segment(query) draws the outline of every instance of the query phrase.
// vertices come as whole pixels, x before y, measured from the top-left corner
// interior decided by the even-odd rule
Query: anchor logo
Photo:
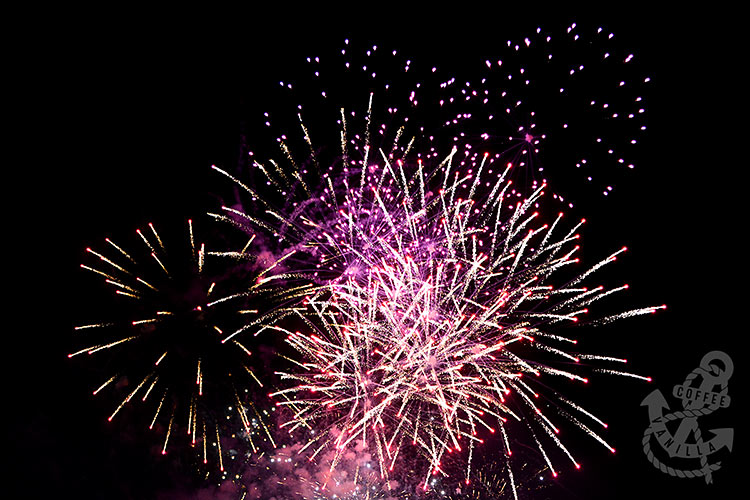
[[[650,426],[645,430],[642,442],[644,452],[651,463],[662,472],[678,477],[704,477],[707,484],[712,482],[712,473],[720,469],[722,462],[709,463],[709,457],[721,449],[725,447],[731,452],[734,432],[732,428],[709,429],[710,436],[705,436],[698,422],[699,418],[710,414],[721,408],[727,408],[731,401],[728,392],[728,381],[733,371],[733,363],[728,355],[720,351],[711,351],[703,357],[699,366],[688,375],[682,384],[674,386],[672,395],[682,401],[682,411],[671,411],[668,403],[659,389],[655,390],[644,399],[640,406],[648,406]],[[699,461],[699,468],[679,469],[665,464],[656,457],[650,447],[654,438],[671,459],[694,459]],[[679,425],[673,434],[668,428],[669,423],[679,420]]]

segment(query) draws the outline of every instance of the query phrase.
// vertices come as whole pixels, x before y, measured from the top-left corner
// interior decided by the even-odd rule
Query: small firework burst
[[[68,356],[93,355],[101,360],[111,372],[92,393],[114,392],[122,397],[107,419],[111,421],[129,402],[139,399],[152,410],[149,427],[166,426],[162,449],[165,455],[177,429],[183,429],[205,465],[211,460],[223,472],[227,454],[222,448],[222,439],[234,434],[233,426],[226,426],[231,414],[240,420],[251,449],[256,452],[262,441],[274,444],[261,411],[253,402],[254,395],[263,387],[262,362],[254,352],[255,338],[267,323],[289,313],[299,288],[278,284],[288,276],[278,270],[281,259],[269,263],[244,250],[236,252],[208,252],[205,244],[196,240],[193,221],[188,219],[186,235],[174,240],[164,239],[153,224],[136,231],[138,243],[132,251],[107,237],[102,249],[86,248],[90,262],[80,265],[83,270],[102,279],[118,298],[117,307],[112,313],[116,320],[76,326],[75,330],[94,342]]]

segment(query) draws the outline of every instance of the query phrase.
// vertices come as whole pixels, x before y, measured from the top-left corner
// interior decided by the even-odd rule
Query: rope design
[[[645,434],[642,442],[644,452],[651,463],[662,472],[679,477],[686,477],[690,478],[704,476],[704,475],[709,477],[713,471],[720,469],[721,462],[704,466],[698,469],[686,470],[676,469],[664,464],[656,458],[651,450],[650,443],[650,427]]]

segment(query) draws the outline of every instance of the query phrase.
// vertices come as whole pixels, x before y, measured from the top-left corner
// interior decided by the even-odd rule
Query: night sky
[[[13,273],[6,286],[14,302],[4,334],[12,341],[4,356],[4,413],[10,446],[5,454],[12,464],[4,482],[19,493],[7,498],[137,499],[188,497],[186,479],[177,466],[154,451],[161,445],[133,423],[107,423],[108,405],[90,398],[91,381],[65,357],[74,342],[72,328],[98,302],[78,266],[88,245],[111,235],[125,234],[152,220],[179,221],[214,205],[208,191],[217,184],[209,165],[236,165],[243,132],[249,142],[268,144],[273,138],[260,128],[265,89],[303,63],[304,57],[337,51],[345,37],[401,50],[416,60],[460,68],[481,64],[493,44],[526,34],[537,26],[558,27],[583,17],[567,14],[490,15],[469,9],[460,14],[379,13],[336,24],[333,17],[311,12],[289,20],[257,12],[240,19],[183,21],[173,18],[145,21],[138,16],[102,15],[92,24],[75,19],[38,25],[22,37],[27,51],[16,51],[18,89],[13,106],[21,132],[20,159],[6,166],[6,194],[15,200],[6,210],[5,267]],[[740,105],[742,49],[728,14],[704,17],[701,13],[624,12],[594,15],[651,68],[655,86],[649,105],[649,130],[638,167],[610,200],[580,200],[598,209],[586,211],[585,247],[602,254],[625,244],[630,250],[612,270],[615,282],[627,281],[632,289],[618,300],[635,305],[668,304],[664,313],[619,323],[589,336],[600,351],[630,359],[630,370],[652,376],[653,383],[601,376],[575,396],[610,423],[606,437],[618,450],[614,456],[580,433],[566,437],[583,464],[582,471],[564,469],[555,487],[545,489],[543,499],[655,498],[732,498],[745,458],[741,412],[745,392],[739,381],[744,372],[738,338],[745,333],[744,251],[743,142],[734,138],[746,124]],[[640,401],[656,388],[667,394],[713,349],[731,354],[736,368],[729,386],[732,406],[712,416],[711,427],[735,427],[735,443],[708,487],[702,479],[680,479],[660,473],[646,459],[639,444],[648,420]],[[17,170],[24,172],[20,181],[10,179]]]

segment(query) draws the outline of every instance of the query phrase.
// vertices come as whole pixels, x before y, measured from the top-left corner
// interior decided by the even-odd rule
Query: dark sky
[[[422,12],[361,14],[339,24],[316,11],[290,19],[258,12],[233,21],[150,19],[106,13],[90,23],[70,14],[26,31],[24,49],[15,51],[17,91],[12,101],[22,135],[19,163],[6,166],[6,193],[17,198],[5,216],[13,221],[5,234],[6,266],[13,274],[7,287],[22,304],[5,330],[12,343],[6,354],[6,428],[11,446],[5,454],[18,468],[6,481],[21,489],[17,498],[152,498],[159,491],[174,488],[174,471],[136,439],[126,439],[105,425],[106,409],[91,401],[81,376],[68,362],[72,326],[84,309],[78,266],[86,246],[109,234],[128,231],[152,219],[182,218],[206,207],[209,165],[235,162],[243,120],[257,118],[259,87],[276,81],[287,64],[301,64],[303,56],[336,49],[344,37],[373,41],[442,64],[469,64],[466,54],[482,53],[494,41],[523,34],[538,24],[534,13],[492,15],[468,8],[462,13],[442,16]],[[735,374],[729,390],[734,400],[715,425],[735,428],[741,439],[739,378],[743,371],[737,339],[745,331],[742,284],[746,278],[743,245],[745,204],[739,179],[745,164],[736,134],[746,124],[740,110],[742,47],[729,13],[705,17],[700,13],[623,12],[601,14],[601,20],[652,66],[657,89],[650,108],[649,151],[625,195],[589,218],[612,249],[626,244],[631,250],[618,271],[631,283],[633,304],[667,303],[667,312],[612,329],[619,352],[633,361],[633,369],[653,376],[653,384],[609,379],[591,385],[611,426],[608,436],[619,451],[614,457],[589,443],[583,444],[584,471],[567,473],[550,498],[661,498],[668,495],[686,499],[724,496],[737,484],[745,451],[738,441],[710,487],[701,480],[679,479],[660,473],[647,462],[639,445],[647,420],[640,402],[655,387],[667,393],[688,374],[709,350],[727,351],[735,360]],[[540,14],[545,27],[583,18],[547,12]],[[10,171],[24,172],[21,180],[11,181]]]

